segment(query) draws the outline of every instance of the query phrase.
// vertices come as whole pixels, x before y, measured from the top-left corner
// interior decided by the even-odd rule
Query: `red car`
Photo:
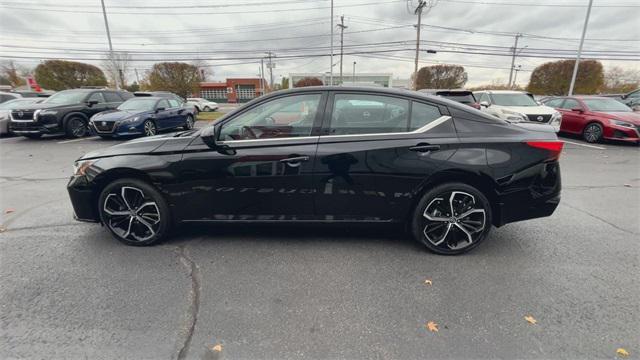
[[[571,97],[560,97],[550,98],[543,101],[545,105],[555,108],[562,113],[561,133],[580,134],[587,142],[594,143],[604,139],[640,143],[640,114],[632,111],[629,107],[611,98],[590,96],[575,96]]]

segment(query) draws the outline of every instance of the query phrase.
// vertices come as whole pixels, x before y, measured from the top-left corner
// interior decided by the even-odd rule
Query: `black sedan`
[[[457,254],[470,250],[486,239],[492,226],[552,215],[560,200],[560,172],[558,162],[563,143],[559,142],[552,127],[508,123],[456,102],[415,92],[384,89],[337,87],[309,87],[278,92],[254,100],[226,115],[214,125],[202,129],[135,140],[82,156],[75,164],[76,170],[67,186],[77,220],[103,223],[117,239],[129,245],[149,245],[159,243],[174,225],[187,222],[292,223],[404,223],[417,240],[436,253]]]

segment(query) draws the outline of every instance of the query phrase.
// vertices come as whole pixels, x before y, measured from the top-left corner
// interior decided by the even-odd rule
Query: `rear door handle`
[[[418,152],[423,153],[440,150],[440,146],[438,145],[420,144],[409,148],[410,151]]]

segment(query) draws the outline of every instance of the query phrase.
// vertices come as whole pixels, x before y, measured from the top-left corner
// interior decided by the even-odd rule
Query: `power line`
[[[440,1],[455,3],[474,4],[489,5],[512,6],[540,7],[553,7],[576,8],[584,8],[588,5],[572,4],[546,3],[533,2],[527,3],[511,3],[505,2],[483,1],[461,0],[442,0]],[[640,5],[634,4],[613,4],[609,5],[595,5],[592,7],[607,8],[636,8],[640,7]]]

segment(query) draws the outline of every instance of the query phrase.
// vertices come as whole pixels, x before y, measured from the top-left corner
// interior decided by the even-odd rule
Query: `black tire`
[[[184,130],[188,130],[193,129],[194,125],[194,121],[193,116],[189,115],[188,115],[185,121],[185,125],[183,127]]]
[[[490,202],[479,190],[469,185],[461,183],[445,183],[430,190],[421,198],[414,211],[411,228],[414,238],[423,244],[432,252],[443,255],[456,255],[469,251],[477,246],[486,239],[490,231],[492,222],[492,214]],[[453,217],[451,213],[451,200],[453,200]]]
[[[128,245],[137,246],[148,246],[158,244],[168,233],[172,223],[170,212],[166,201],[163,197],[154,187],[143,181],[136,179],[120,179],[112,182],[105,187],[100,195],[98,205],[101,221],[118,241]]]
[[[603,133],[603,129],[600,124],[596,122],[588,123],[583,130],[583,136],[584,140],[590,143],[596,143],[602,140]]]
[[[67,137],[72,138],[80,138],[85,136],[88,134],[89,130],[87,123],[82,117],[75,116],[68,119],[65,124],[65,133]]]
[[[211,110],[212,109],[208,106],[205,106],[203,110],[206,112],[210,112]]]
[[[37,134],[25,134],[21,135],[23,136],[30,139],[40,139],[42,136],[43,135],[39,133]]]
[[[143,128],[144,136],[153,136],[157,134],[157,128],[155,124],[152,120],[146,120],[143,125]]]

